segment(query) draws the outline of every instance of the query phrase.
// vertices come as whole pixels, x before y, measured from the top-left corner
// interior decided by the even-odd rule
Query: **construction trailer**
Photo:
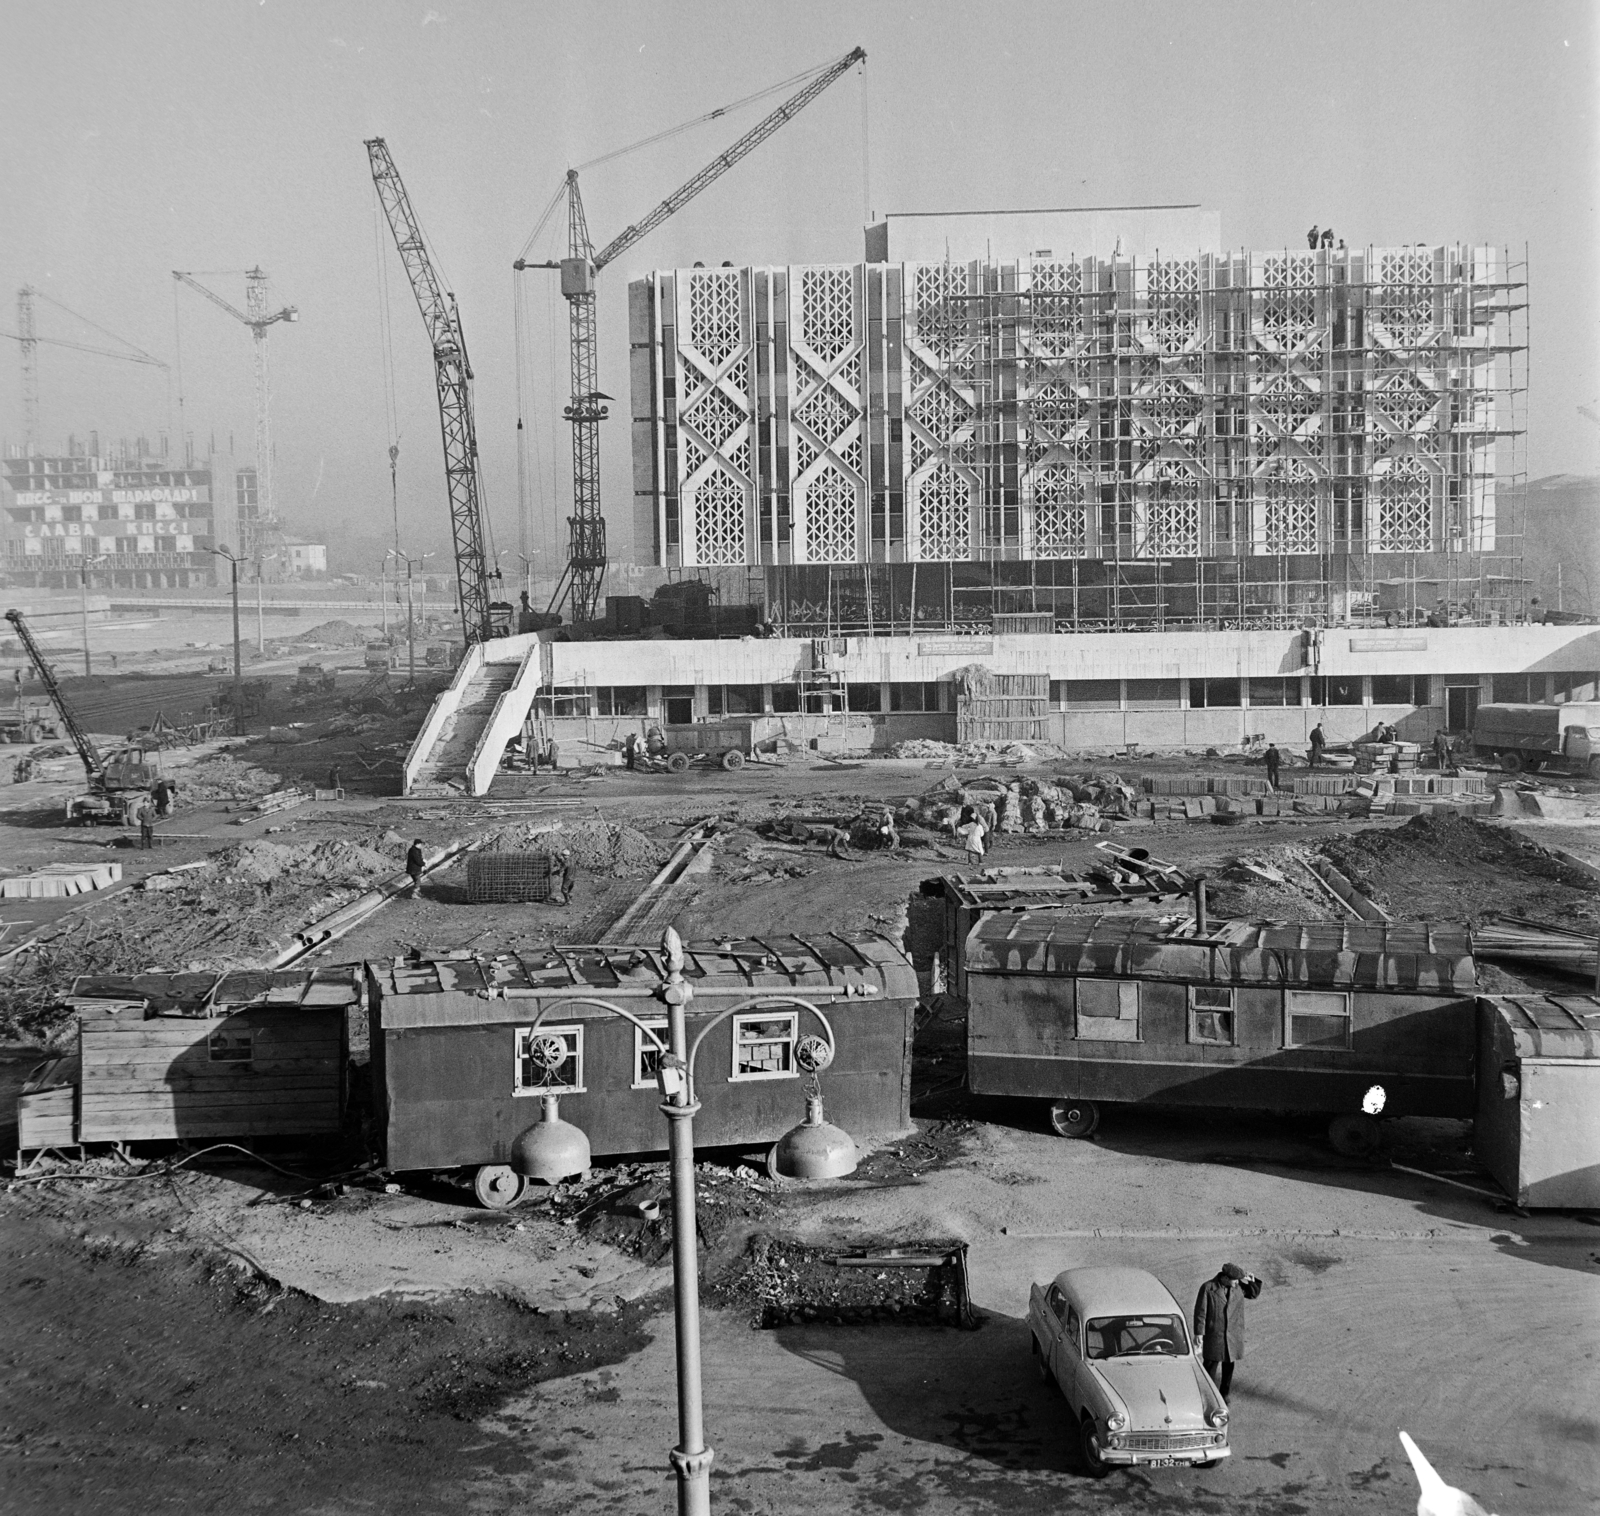
[[[1519,1206],[1534,1208],[1600,1208],[1600,1020],[1600,994],[1556,993],[1481,997],[1478,1001],[1478,1083],[1474,1146],[1476,1158]]]
[[[1473,1116],[1476,968],[1469,931],[1461,924],[1336,922],[1278,923],[1243,920],[1176,924],[1151,916],[1081,916],[1040,910],[984,915],[965,942],[969,1086],[977,1094],[1036,1097],[1052,1102],[1052,1120],[1061,1135],[1086,1136],[1098,1124],[1100,1104],[1144,1103],[1331,1115],[1336,1145],[1358,1151],[1376,1142],[1375,1122],[1362,1109],[1368,1090],[1382,1086],[1385,1115]]]
[[[43,1065],[31,1075],[19,1105],[19,1144],[24,1156],[37,1150],[88,1143],[313,1135],[339,1132],[344,1118],[348,1053],[347,1012],[362,1005],[363,983],[358,967],[344,966],[314,969],[78,976],[64,1002],[78,1015],[78,1047],[74,1057]]]
[[[610,998],[656,1032],[667,1027],[666,1005],[650,997],[668,972],[657,947],[563,946],[529,953],[368,964],[373,1089],[390,1169],[472,1169],[478,1197],[487,1205],[510,1203],[521,1187],[503,1188],[514,1139],[539,1118],[541,1096],[558,1095],[561,1117],[586,1132],[594,1156],[665,1152],[666,1132],[655,1075],[655,1045],[633,1024],[598,1003]],[[829,1119],[858,1139],[908,1130],[913,1018],[919,995],[915,972],[898,945],[874,933],[778,936],[686,946],[685,978],[695,991],[686,1018],[689,1043],[732,1006],[739,1008],[709,1031],[695,1064],[696,1142],[703,1147],[768,1145],[805,1115],[799,1040],[823,1032],[803,1001],[821,1008],[836,1037],[836,1057],[820,1078]],[[558,1068],[545,1069],[536,1058],[534,1023],[538,1038],[559,1038],[566,1055]]]

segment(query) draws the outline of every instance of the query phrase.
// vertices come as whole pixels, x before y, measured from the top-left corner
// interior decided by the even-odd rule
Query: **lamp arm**
[[[530,1027],[530,1032],[535,1031],[544,1020],[554,1012],[577,1006],[595,1006],[619,1016],[630,1022],[650,1039],[657,1051],[664,1055],[670,1051],[654,1030],[634,1015],[623,1008],[608,1001],[590,997],[574,997],[547,1004],[540,1008]]]
[[[818,1006],[800,996],[779,994],[751,997],[721,1012],[700,1029],[690,1048],[687,1063],[687,1094],[691,1103],[695,1100],[694,1071],[697,1055],[708,1033],[730,1017],[753,1007],[784,1005],[795,1005],[811,1012],[821,1024],[827,1037],[830,1054],[836,1054],[837,1048],[835,1034],[828,1019]]]

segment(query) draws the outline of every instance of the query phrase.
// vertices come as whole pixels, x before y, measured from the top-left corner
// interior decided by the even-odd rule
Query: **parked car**
[[[1210,1466],[1230,1455],[1227,1405],[1202,1366],[1182,1309],[1157,1278],[1132,1267],[1086,1267],[1063,1271],[1050,1283],[1032,1285],[1028,1315],[1033,1353],[1041,1378],[1059,1388],[1078,1432],[1080,1453],[1089,1472],[1099,1477],[1114,1467]]]

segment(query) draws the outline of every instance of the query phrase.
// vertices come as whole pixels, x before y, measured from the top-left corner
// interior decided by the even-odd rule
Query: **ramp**
[[[458,673],[461,681],[439,698],[446,708],[440,711],[438,703],[423,731],[427,746],[408,763],[406,794],[416,795],[470,793],[468,767],[500,699],[517,677],[521,663],[520,657],[504,662],[466,662]]]

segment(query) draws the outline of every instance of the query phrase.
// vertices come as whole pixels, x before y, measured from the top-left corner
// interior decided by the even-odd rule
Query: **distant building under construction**
[[[1161,214],[898,218],[868,231],[868,260],[860,263],[657,271],[630,286],[637,550],[669,568],[745,566],[759,574],[771,618],[790,635],[989,628],[995,613],[1047,616],[1053,630],[1156,630],[1186,626],[1287,627],[1358,619],[1507,621],[1523,614],[1518,508],[1526,332],[1523,266],[1499,248],[1453,244],[1351,248],[1322,236],[1314,249],[1167,252],[1180,236],[1207,237],[1207,217]]]

